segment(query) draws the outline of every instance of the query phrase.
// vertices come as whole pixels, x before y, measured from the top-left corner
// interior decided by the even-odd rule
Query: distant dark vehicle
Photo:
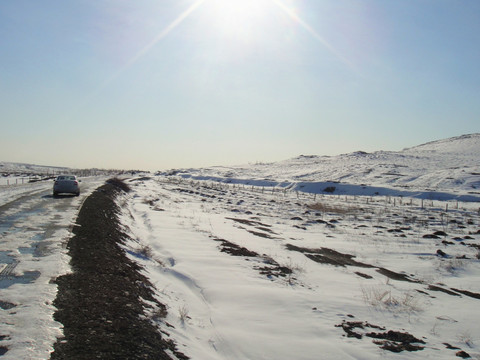
[[[53,196],[56,196],[62,193],[74,194],[78,197],[80,195],[79,180],[77,180],[76,176],[72,175],[59,175],[55,180],[53,188]]]

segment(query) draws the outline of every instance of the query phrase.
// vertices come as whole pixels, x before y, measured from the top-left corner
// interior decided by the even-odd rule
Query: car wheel
[[[80,192],[78,192],[74,195],[77,196],[81,195],[80,194]]]
[[[58,195],[58,193],[54,191],[53,193],[53,197],[57,197]]]

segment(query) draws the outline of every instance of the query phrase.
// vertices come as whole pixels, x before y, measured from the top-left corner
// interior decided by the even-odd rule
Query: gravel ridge
[[[166,308],[154,298],[154,287],[145,276],[141,274],[142,267],[128,258],[122,247],[128,237],[121,229],[118,217],[119,209],[115,201],[118,195],[129,190],[125,184],[117,180],[107,182],[86,199],[79,213],[73,232],[74,236],[68,241],[67,248],[71,261],[72,273],[57,277],[58,293],[53,305],[57,308],[54,318],[64,326],[64,337],[57,339],[51,359],[172,359],[171,355],[181,359],[189,359],[184,355],[176,351],[175,345],[172,341],[164,340],[159,329],[145,314],[144,309],[149,306],[144,300],[155,304],[156,308],[166,312]]]

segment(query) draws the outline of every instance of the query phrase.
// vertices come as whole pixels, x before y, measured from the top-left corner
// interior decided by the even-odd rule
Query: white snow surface
[[[133,240],[126,247],[131,257],[143,265],[145,272],[157,289],[158,300],[168,306],[168,316],[164,319],[155,318],[155,309],[149,309],[150,315],[188,357],[196,359],[451,359],[460,349],[480,359],[477,310],[480,300],[451,290],[469,291],[471,296],[480,292],[478,250],[468,244],[480,244],[478,203],[458,202],[458,207],[445,212],[445,201],[425,201],[423,209],[419,199],[391,199],[377,197],[317,195],[314,202],[312,195],[266,191],[262,188],[160,177],[130,181],[133,191],[119,202],[123,210],[122,222]],[[360,334],[391,331],[407,332],[425,343],[422,350],[396,353],[381,349],[371,337],[356,338],[347,336],[341,325],[343,321],[362,322],[366,329],[354,329]],[[335,265],[315,261],[315,251],[324,248],[354,256],[354,260],[372,267]],[[221,239],[252,251],[258,256],[233,256],[223,251]],[[293,272],[285,276],[267,275],[264,269],[289,268]],[[407,277],[411,282],[391,278],[379,272],[382,268]],[[422,237],[441,230],[447,233],[434,239]],[[308,247],[310,257],[291,249],[292,245],[299,249]],[[454,294],[431,290],[432,285]],[[367,327],[366,322],[382,328]],[[444,257],[437,254],[438,249],[445,253]],[[448,349],[446,343],[459,349]]]

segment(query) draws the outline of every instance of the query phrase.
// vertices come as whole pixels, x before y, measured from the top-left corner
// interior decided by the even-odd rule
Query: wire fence
[[[206,180],[186,179],[179,177],[167,177],[166,180],[171,183],[188,183],[192,186],[204,186],[212,189],[221,190],[240,190],[255,193],[269,194],[278,197],[292,199],[297,199],[298,201],[311,203],[334,200],[346,203],[360,205],[364,204],[369,205],[396,208],[419,208],[442,212],[463,211],[476,212],[480,216],[480,208],[478,202],[466,202],[455,200],[442,200],[386,195],[367,195],[345,194],[334,194],[334,192],[322,192],[318,193],[310,192],[306,192],[293,188],[278,186],[271,186],[253,185],[245,183],[232,183]]]

